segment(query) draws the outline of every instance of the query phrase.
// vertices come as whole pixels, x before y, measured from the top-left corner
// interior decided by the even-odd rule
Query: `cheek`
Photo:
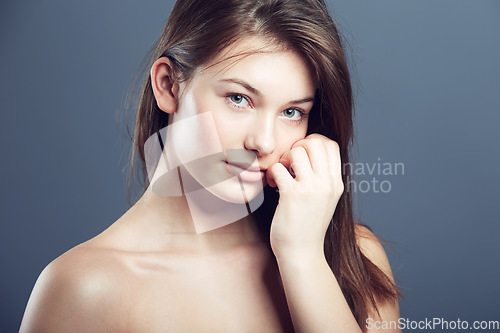
[[[194,102],[198,114],[210,114],[210,118],[212,121],[209,126],[205,126],[204,132],[210,136],[204,138],[203,136],[200,137],[201,143],[205,145],[205,139],[209,142],[217,141],[222,148],[226,147],[230,138],[235,135],[234,124],[228,120],[228,118],[224,116],[224,112],[221,112],[223,107],[226,107],[221,102],[220,98],[214,94],[210,92],[209,88],[199,89],[194,95]],[[210,138],[210,140],[206,139]]]
[[[235,129],[225,122],[221,122],[215,121],[215,125],[217,129],[218,137],[221,145],[223,149],[231,149],[231,148],[235,149],[242,148],[241,141],[237,136],[237,132]],[[240,142],[240,144],[237,143]]]
[[[181,163],[185,163],[208,155],[220,153],[222,148],[214,118],[212,112],[206,112],[208,111],[200,101],[195,94],[187,93],[184,98],[182,105],[178,111],[174,116],[174,122],[169,127],[166,134],[173,145]]]
[[[288,128],[281,131],[280,135],[277,135],[276,142],[276,146],[277,154],[281,157],[285,152],[289,151],[294,144],[299,141],[305,138],[307,131],[307,125],[305,126],[297,126],[297,128],[291,128],[293,129]]]
[[[228,107],[225,105],[221,105],[219,110],[214,110],[212,113],[215,126],[221,144],[224,149],[243,149],[243,143],[245,139],[245,135],[251,123],[240,117],[238,117],[222,108]]]
[[[211,113],[205,112],[179,121],[170,125],[167,131],[167,143],[172,144],[181,164],[185,164],[191,161],[222,152],[222,148]]]

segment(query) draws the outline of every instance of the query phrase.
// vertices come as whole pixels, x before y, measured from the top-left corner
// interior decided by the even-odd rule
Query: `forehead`
[[[200,69],[195,76],[199,76],[207,80],[216,81],[232,78],[237,78],[249,83],[256,88],[260,90],[273,89],[286,90],[289,95],[314,95],[315,87],[313,81],[312,72],[307,63],[300,55],[293,51],[275,43],[259,38],[246,38],[234,43],[225,49],[211,61]]]

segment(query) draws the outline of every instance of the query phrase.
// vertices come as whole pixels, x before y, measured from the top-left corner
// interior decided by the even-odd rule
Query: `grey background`
[[[495,204],[499,198],[499,148],[500,1],[447,0],[373,1],[336,0],[331,2],[340,29],[347,38],[357,97],[357,132],[355,161],[362,163],[405,163],[404,175],[375,175],[378,180],[392,183],[389,193],[357,192],[357,215],[379,235],[393,242],[388,254],[395,274],[405,295],[401,305],[401,317],[416,320],[438,317],[448,320],[500,320],[499,220]],[[124,166],[128,163],[129,143],[124,136],[122,99],[141,60],[160,33],[172,5],[170,1],[26,1],[2,1],[0,8],[0,93],[2,161],[1,165],[0,332],[17,331],[32,288],[43,267],[65,251],[99,233],[126,211]],[[370,181],[373,176],[364,175],[357,179]]]

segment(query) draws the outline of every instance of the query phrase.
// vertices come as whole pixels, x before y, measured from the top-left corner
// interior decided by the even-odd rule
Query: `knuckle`
[[[324,137],[320,136],[316,136],[312,137],[309,141],[311,144],[321,144],[325,142],[325,141]]]
[[[301,146],[297,146],[299,147],[292,148],[290,152],[293,158],[296,158],[300,156],[303,156],[306,152],[305,148]]]
[[[340,148],[339,144],[335,141],[331,140],[331,141],[327,143],[327,149],[328,149],[333,152],[338,153],[340,152]]]
[[[339,194],[342,194],[345,190],[345,186],[343,182],[341,180],[338,185],[336,186],[338,186],[338,190]]]
[[[279,169],[279,164],[281,163],[277,162],[279,163],[275,163],[268,168],[268,172],[269,171],[273,174],[275,174]]]
[[[339,142],[333,141],[335,140],[330,140],[329,145],[331,145],[329,146],[338,150],[340,149],[340,147],[338,143]]]

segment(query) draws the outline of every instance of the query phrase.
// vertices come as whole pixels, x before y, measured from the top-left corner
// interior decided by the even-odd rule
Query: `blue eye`
[[[283,116],[291,120],[298,120],[302,118],[303,114],[303,113],[296,109],[291,108],[283,111],[282,112]]]
[[[249,105],[249,102],[247,98],[242,95],[236,94],[234,94],[229,96],[231,102],[237,106],[240,107],[245,107]]]

